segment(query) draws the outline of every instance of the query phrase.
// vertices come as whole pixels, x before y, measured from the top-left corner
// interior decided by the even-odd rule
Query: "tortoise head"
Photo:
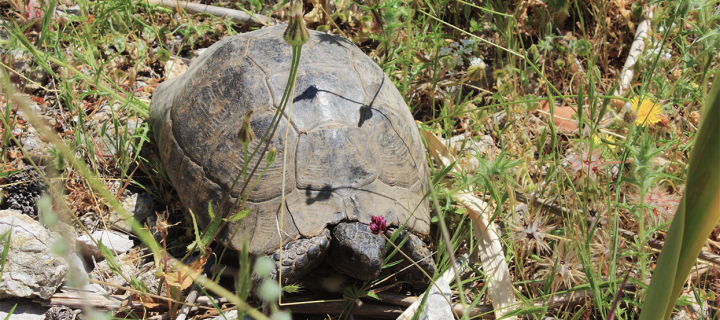
[[[331,264],[340,272],[357,279],[364,280],[373,280],[377,278],[382,270],[383,262],[386,252],[386,240],[380,235],[374,235],[368,225],[358,222],[341,222],[333,230],[333,235],[330,250],[326,259]]]

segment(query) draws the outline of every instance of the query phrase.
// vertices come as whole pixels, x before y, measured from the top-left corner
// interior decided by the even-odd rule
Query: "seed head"
[[[583,272],[583,268],[578,256],[569,243],[562,241],[557,244],[553,255],[538,264],[543,268],[538,271],[539,278],[544,279],[548,277],[553,277],[552,290],[555,291],[559,289],[568,289],[585,280],[585,275]]]
[[[251,110],[246,113],[240,129],[238,133],[238,139],[240,143],[247,145],[251,143],[255,139],[255,135],[250,125],[250,118],[253,111]]]
[[[485,70],[486,65],[482,59],[477,57],[475,57],[471,59],[471,65],[468,69],[467,73],[470,80],[475,81],[479,81],[484,76]]]
[[[271,165],[275,161],[277,153],[277,148],[274,147],[269,150],[267,155],[266,160],[267,165]]]
[[[588,151],[581,152],[580,154],[573,152],[566,156],[567,163],[567,167],[571,174],[570,175],[573,179],[584,178],[588,178],[596,182],[598,176],[602,171],[601,167],[605,165],[604,164],[600,154],[595,150],[591,153]]]
[[[511,224],[510,228],[512,231],[511,236],[514,241],[521,244],[521,247],[531,252],[535,249],[539,255],[544,253],[551,252],[551,248],[547,244],[546,236],[549,231],[553,229],[551,226],[548,226],[548,216],[537,213],[534,218],[530,216],[529,210],[523,210],[519,221]]]
[[[653,186],[645,194],[645,198],[642,202],[647,210],[646,213],[650,213],[645,218],[650,226],[655,226],[673,219],[681,200],[681,196],[678,194],[669,194],[665,186]],[[637,193],[628,194],[628,198],[631,203],[640,204],[641,202],[640,195]]]
[[[302,17],[303,11],[303,3],[299,0],[295,0],[289,4],[289,14],[290,16],[288,25],[284,33],[284,40],[289,44],[294,47],[302,46],[304,44],[309,40],[310,36],[307,28]]]

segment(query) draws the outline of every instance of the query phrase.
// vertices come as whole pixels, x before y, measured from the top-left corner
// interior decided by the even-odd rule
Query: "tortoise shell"
[[[404,223],[416,233],[428,234],[430,221],[428,204],[424,196],[428,189],[428,173],[424,147],[410,111],[397,89],[380,68],[359,49],[343,37],[310,31],[311,37],[302,49],[292,110],[286,109],[270,147],[278,148],[277,157],[251,191],[245,208],[252,210],[241,222],[228,223],[217,239],[238,250],[246,240],[252,254],[263,254],[279,248],[281,233],[283,243],[296,239],[317,236],[328,226],[343,221],[358,221],[369,225],[372,215],[384,216],[388,225],[398,226]],[[284,93],[293,50],[283,39],[284,25],[277,25],[253,32],[227,37],[205,50],[182,75],[171,79],[158,86],[151,103],[150,116],[163,165],[183,204],[194,212],[202,227],[211,222],[207,212],[210,200],[215,212],[244,165],[244,149],[237,136],[245,114],[252,109],[250,125],[257,136],[248,149],[252,152],[269,126]],[[283,159],[287,155],[285,192],[286,211],[279,231]],[[242,179],[231,192],[230,204],[237,198],[242,188]],[[267,160],[263,158],[252,180],[259,176]],[[249,161],[250,169],[258,162],[257,156]],[[283,150],[287,128],[287,150]]]

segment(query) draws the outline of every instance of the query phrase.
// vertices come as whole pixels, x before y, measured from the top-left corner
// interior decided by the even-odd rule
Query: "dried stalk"
[[[653,16],[653,10],[648,8],[645,12],[644,18],[637,26],[634,40],[631,46],[629,54],[623,67],[620,74],[620,84],[615,93],[616,96],[622,96],[629,90],[634,74],[633,68],[637,61],[640,55],[644,52],[646,44],[645,42],[648,37],[648,31],[650,30],[651,26],[650,22]]]
[[[243,11],[201,4],[182,1],[164,0],[147,0],[148,3],[152,5],[160,5],[169,8],[175,8],[180,7],[186,11],[193,14],[209,14],[218,17],[228,17],[232,22],[249,26],[267,26],[269,21],[277,24],[277,20],[268,18],[268,17],[262,15],[256,14],[251,15]]]

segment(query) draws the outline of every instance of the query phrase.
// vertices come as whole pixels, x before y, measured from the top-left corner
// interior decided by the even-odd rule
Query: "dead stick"
[[[191,304],[195,303],[197,298],[198,298],[199,291],[197,285],[198,284],[193,284],[191,291],[187,297],[186,298],[185,302]],[[186,319],[189,312],[190,312],[191,306],[186,304],[182,308],[177,316],[176,320],[184,320]]]
[[[384,304],[366,302],[359,306],[355,305],[352,309],[353,316],[358,316],[376,318],[395,318],[403,313],[400,307]],[[342,313],[345,308],[345,302],[324,302],[308,304],[303,304],[284,306],[280,308],[289,310],[294,314],[326,314],[337,315]]]
[[[653,16],[653,6],[646,6],[644,9],[644,17],[637,25],[634,39],[624,66],[621,71],[619,79],[620,83],[614,95],[620,96],[624,95],[629,90],[634,74],[633,68],[643,52],[645,51],[645,42],[649,35],[648,31],[652,28],[650,22]]]
[[[227,17],[235,23],[251,26],[266,26],[268,23],[268,17],[258,14],[250,15],[242,11],[232,9],[182,1],[166,0],[147,0],[148,3],[154,5],[160,5],[169,8],[175,8],[179,6],[188,12],[194,14],[204,13],[219,17]],[[270,22],[277,23],[278,21],[272,18]]]
[[[414,302],[418,300],[418,296],[410,296],[394,292],[383,291],[376,293],[382,302],[390,303],[391,304],[400,306],[407,307],[411,306]]]

